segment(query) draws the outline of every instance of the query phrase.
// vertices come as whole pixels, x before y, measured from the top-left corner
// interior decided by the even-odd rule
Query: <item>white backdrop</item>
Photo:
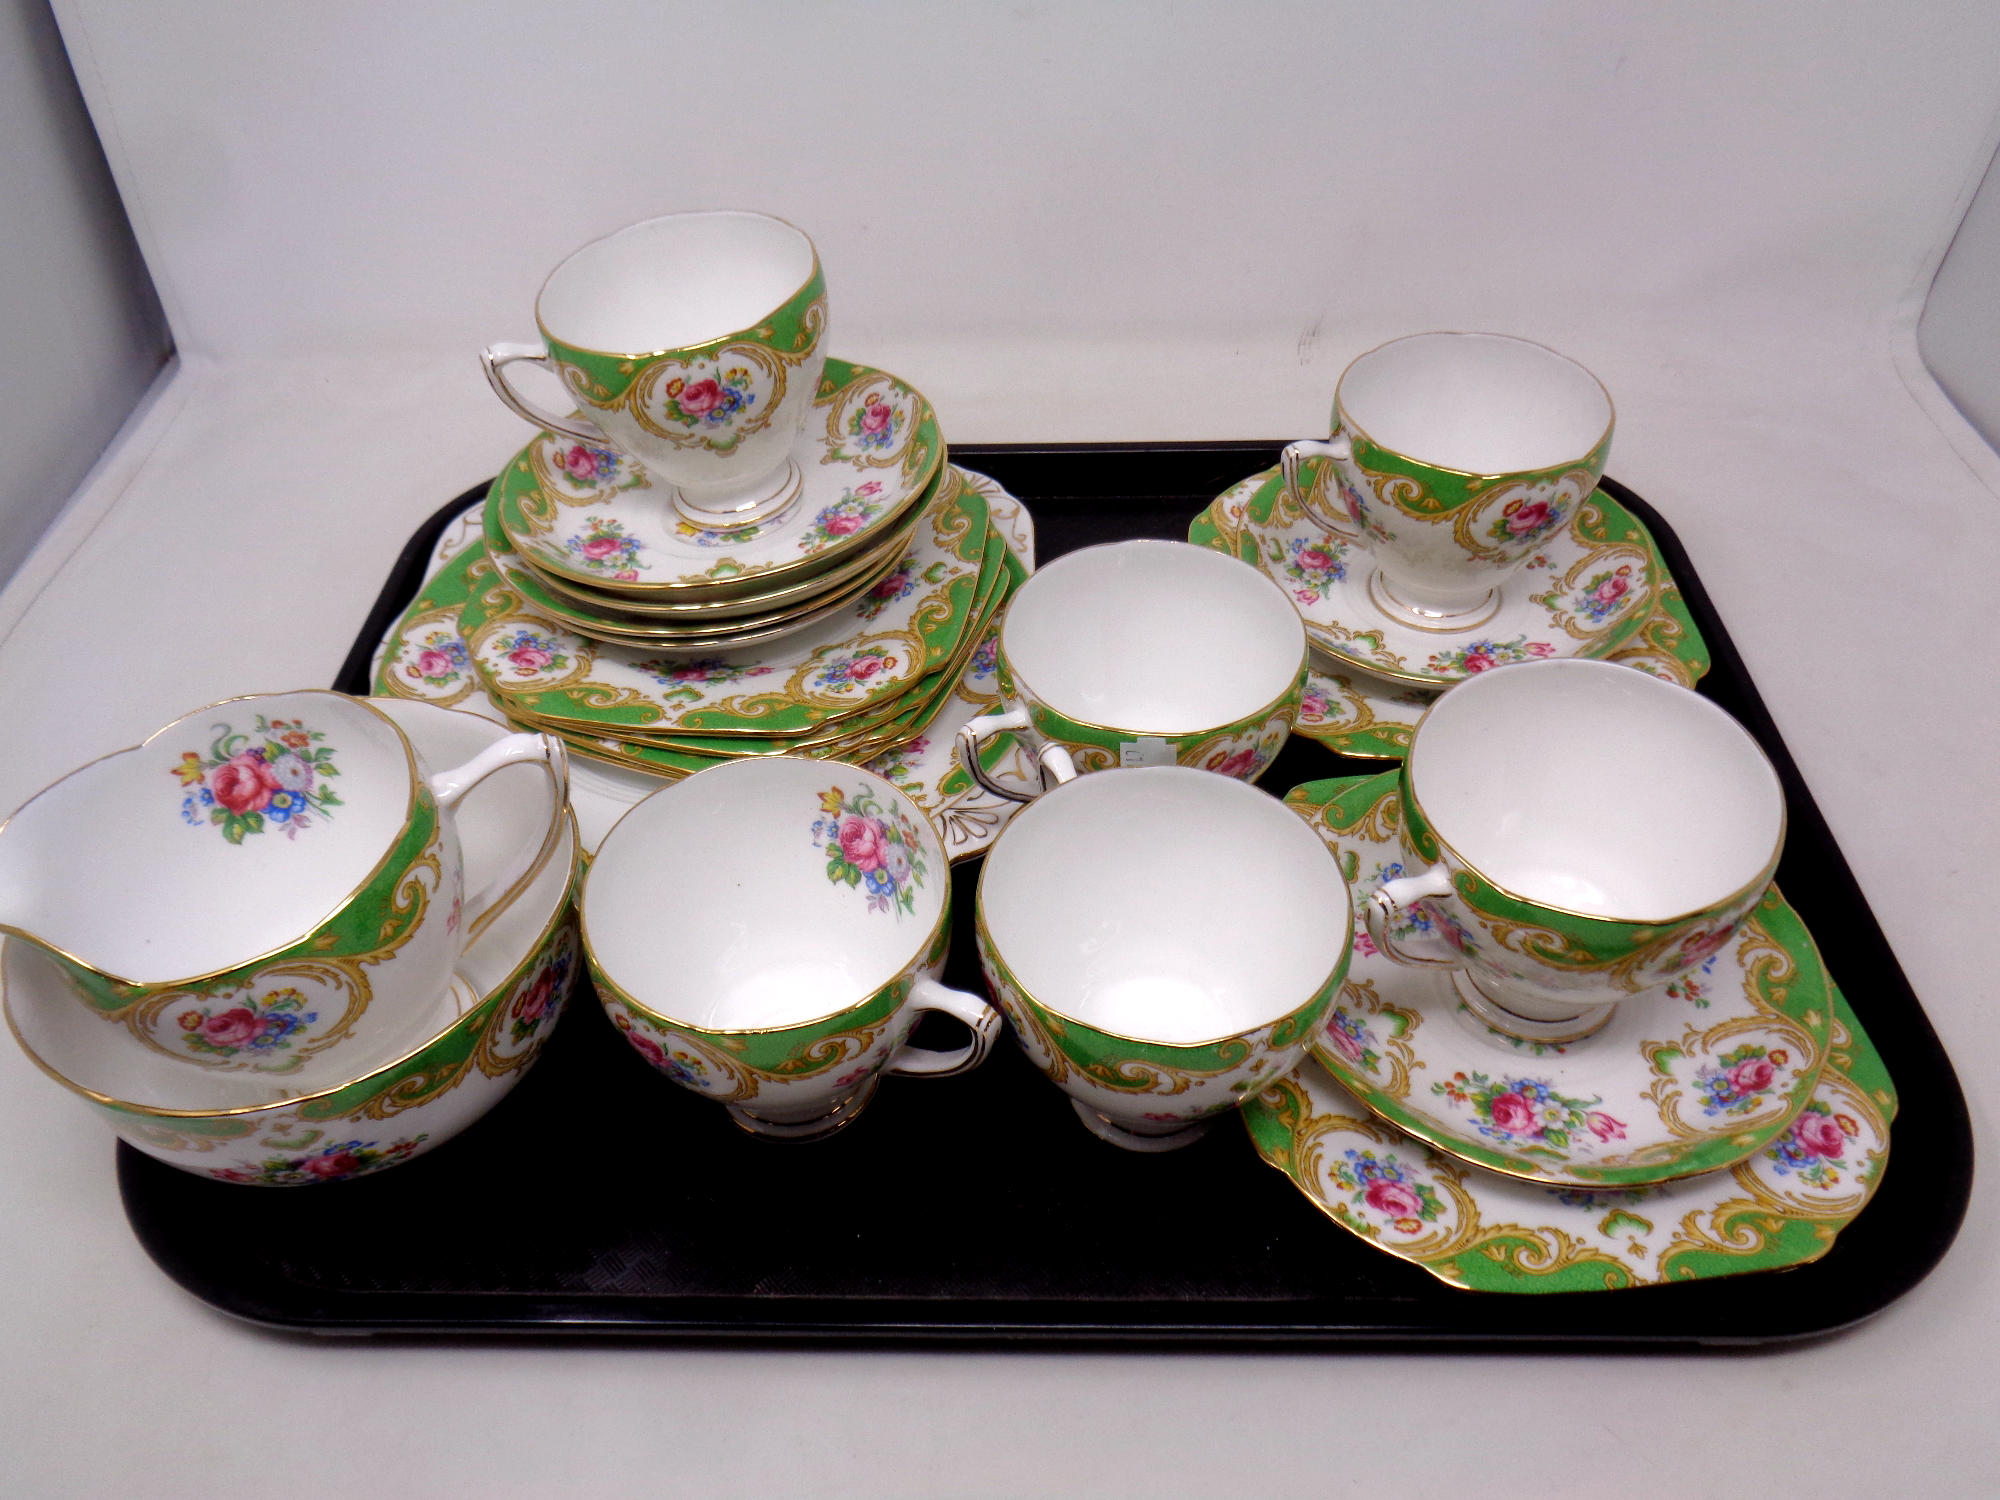
[[[477,376],[479,345],[528,335],[539,278],[574,245],[632,219],[685,206],[753,205],[807,227],[825,256],[835,352],[892,367],[929,392],[952,440],[1274,437],[1319,432],[1339,368],[1376,341],[1427,327],[1483,327],[1542,339],[1593,367],[1620,405],[1610,470],[1658,506],[1683,537],[1972,1093],[1982,1144],[1996,1143],[1983,1081],[2000,1072],[2000,1019],[1989,1016],[1985,872],[2000,866],[1991,754],[2000,726],[1983,639],[2000,551],[2000,464],[1923,374],[1912,332],[1929,278],[1993,150],[2000,113],[2000,6],[1966,3],[1035,4],[266,6],[62,0],[61,25],[185,359],[182,373],[0,604],[0,804],[203,700],[329,678],[401,540],[441,500],[493,471],[524,435]],[[1985,1370],[2000,1302],[2000,1218],[1982,1193],[1955,1254],[1874,1325],[1814,1349],[1742,1360],[1020,1358],[510,1349],[328,1350],[251,1334],[186,1304],[128,1240],[96,1126],[64,1113],[13,1055],[0,1056],[0,1117],[26,1145],[0,1166],[9,1387],[35,1392],[32,1432],[0,1451],[32,1484],[163,1491],[162,1472],[213,1494],[268,1489],[274,1473],[482,1494],[568,1481],[581,1492],[1180,1493],[1281,1482],[1443,1492],[1507,1472],[1545,1493],[1683,1493],[1720,1469],[1763,1491],[1812,1469],[1817,1494],[1868,1494],[1921,1473],[1936,1494],[2000,1488]],[[255,1442],[214,1441],[185,1402],[185,1371],[250,1418]],[[80,1416],[109,1369],[129,1374],[111,1435]],[[263,1403],[314,1412],[274,1449]]]

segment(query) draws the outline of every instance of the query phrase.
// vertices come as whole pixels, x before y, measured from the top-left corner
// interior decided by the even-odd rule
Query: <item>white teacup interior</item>
[[[1482,475],[1540,470],[1581,459],[1594,449],[1612,423],[1612,404],[1603,386],[1583,366],[1538,344],[1500,335],[1468,333],[1426,333],[1392,341],[1358,357],[1341,376],[1337,398],[1340,410],[1376,444],[1427,464]]]
[[[1140,540],[1091,547],[1067,554],[1036,571],[1010,604],[1003,625],[1003,650],[1025,686],[1050,706],[1079,721],[1110,728],[1168,735],[1221,727],[1265,708],[1289,689],[1303,664],[1305,641],[1301,619],[1285,593],[1259,571],[1216,552],[1182,543]]]
[[[888,782],[850,765],[770,757],[731,762],[669,786],[628,811],[602,842],[585,884],[582,921],[593,958],[610,980],[645,1008],[669,1020],[720,1031],[774,1028],[825,1018],[859,1002],[893,979],[928,947],[944,905],[951,875],[940,841],[923,813]],[[884,897],[884,881],[913,897],[910,910]],[[850,865],[878,878],[850,884],[843,876]],[[906,840],[899,855],[887,835],[893,826]],[[847,811],[829,811],[835,793]]]
[[[558,340],[586,349],[641,354],[697,345],[753,326],[795,294],[811,275],[815,254],[808,236],[781,220],[749,212],[722,211],[671,215],[630,226],[578,249],[552,272],[539,294],[536,312],[545,331]]]
[[[1784,827],[1783,788],[1762,749],[1730,715],[1701,696],[1630,668],[1587,659],[1506,666],[1468,680],[1437,701],[1419,726],[1409,763],[1413,791],[1434,832],[1476,870],[1512,894],[1565,910],[1635,921],[1662,921],[1697,911],[1736,892],[1760,876],[1778,850]]]
[[[988,933],[1014,977],[1036,1000],[1064,1016],[1125,1038],[1181,1044],[1218,1040],[1270,1024],[1305,1003],[1327,982],[1340,958],[1351,919],[1347,886],[1332,854],[1303,820],[1272,797],[1242,782],[1188,767],[1122,769],[1077,779],[1025,807],[988,854],[978,899]]]

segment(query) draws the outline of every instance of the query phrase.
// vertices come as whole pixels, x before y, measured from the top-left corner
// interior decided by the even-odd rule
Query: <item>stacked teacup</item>
[[[545,735],[511,734],[483,719],[418,704],[377,702],[316,690],[226,700],[183,716],[139,745],[91,763],[30,799],[0,830],[0,882],[9,891],[0,956],[8,1023],[42,1070],[90,1103],[133,1146],[174,1166],[227,1182],[294,1185],[340,1180],[414,1158],[455,1135],[502,1096],[536,1058],[578,964],[568,896],[577,860],[562,745]]]
[[[948,464],[936,415],[920,392],[890,373],[828,356],[826,286],[813,242],[795,227],[761,213],[680,213],[635,224],[581,248],[551,272],[535,304],[542,343],[493,345],[483,355],[489,382],[508,406],[542,430],[503,468],[486,501],[478,589],[459,623],[482,686],[512,720],[562,736],[579,754],[671,779],[735,758],[776,754],[861,760],[919,736],[942,708],[1024,568],[992,526],[985,492]],[[576,412],[541,409],[510,384],[509,368],[529,364],[554,376]]]

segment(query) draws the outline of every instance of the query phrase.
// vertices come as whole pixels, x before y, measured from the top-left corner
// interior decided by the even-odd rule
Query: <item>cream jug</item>
[[[561,743],[541,734],[510,735],[464,765],[436,775],[423,765],[398,725],[364,701],[321,689],[227,700],[186,714],[136,746],[93,761],[39,793],[0,826],[0,928],[54,954],[79,998],[154,1050],[209,1067],[295,1072],[335,1047],[396,1045],[401,1022],[423,1020],[426,1000],[456,981],[453,967],[472,936],[515,898],[549,856],[553,832],[515,852],[487,889],[467,895],[451,808],[469,788],[506,764],[535,762],[563,797],[567,770]]]

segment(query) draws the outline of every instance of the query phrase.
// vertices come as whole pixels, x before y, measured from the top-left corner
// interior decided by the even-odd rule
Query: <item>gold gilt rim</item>
[[[126,1114],[155,1119],[220,1119],[294,1110],[302,1105],[345,1092],[398,1069],[466,1023],[493,996],[518,983],[572,908],[581,857],[581,842],[574,815],[565,807],[561,817],[568,824],[571,867],[569,881],[544,926],[506,978],[481,995],[479,1003],[456,1015],[425,1040],[413,1046],[393,1060],[350,1079],[286,1099],[218,1109],[173,1109],[121,1100],[73,1081],[40,1056],[27,1042],[12,1011],[12,993],[6,982],[4,946],[0,946],[0,1011],[21,1050],[48,1076],[76,1095]]]
[[[626,809],[599,842],[598,855],[626,820],[656,797],[676,791],[699,778],[746,765],[782,762],[810,765],[834,776],[856,771],[892,793],[897,800],[915,810],[934,841],[943,879],[943,897],[937,919],[931,924],[923,941],[889,978],[859,996],[819,1016],[801,1019],[774,1026],[744,1027],[715,1027],[674,1018],[634,998],[600,963],[590,939],[588,905],[591,878],[599,867],[594,856],[577,901],[580,933],[585,954],[594,978],[614,991],[621,1002],[660,1026],[712,1036],[770,1036],[831,1021],[862,1005],[917,966],[933,950],[951,915],[951,863],[943,833],[930,813],[889,780],[856,764],[792,755],[769,755],[743,758],[679,777]]]
[[[1400,336],[1369,348],[1349,362],[1336,384],[1333,412],[1343,428],[1379,450],[1393,455],[1407,463],[1470,480],[1492,482],[1517,474],[1530,474],[1579,465],[1604,444],[1615,428],[1616,412],[1612,396],[1599,377],[1579,361],[1539,342],[1512,335],[1475,330],[1444,329]],[[1420,458],[1372,438],[1345,410],[1340,395],[1350,371],[1364,359],[1395,344],[1432,337],[1468,337],[1496,339],[1531,346],[1568,363],[1588,376],[1604,396],[1608,414],[1605,426],[1596,439],[1578,457],[1525,469],[1486,473],[1459,469]]]
[[[1437,823],[1415,792],[1415,769],[1423,725],[1447,698],[1444,694],[1424,709],[1413,731],[1410,749],[1398,773],[1401,793],[1410,799],[1439,847],[1491,889],[1513,901],[1556,914],[1591,921],[1660,928],[1711,914],[1772,883],[1781,859],[1788,831],[1789,809],[1782,781],[1764,748],[1730,714],[1698,693],[1642,672],[1637,676],[1693,697],[1741,731],[1778,786],[1780,820],[1771,853],[1757,875],[1735,887],[1728,895],[1677,915],[1656,918],[1614,916],[1571,909],[1540,898],[1523,895],[1491,877],[1439,832]],[[1602,667],[1629,672],[1634,670],[1616,663],[1585,658],[1568,658],[1549,665]],[[1520,663],[1504,671],[1541,665],[1537,663]]]
[[[312,695],[332,697],[358,705],[392,730],[405,755],[409,793],[397,831],[366,876],[309,927],[270,950],[193,977],[138,981],[117,976],[55,945],[0,920],[0,931],[30,942],[76,966],[103,977],[115,985],[144,990],[191,987],[283,953],[334,919],[384,872],[410,824],[424,778],[417,756],[405,732],[388,716],[362,698],[323,688],[304,688],[272,693],[240,694],[191,709],[136,744],[98,756],[49,783],[21,803],[0,825],[0,836],[20,812],[65,781],[99,763],[150,746],[157,738],[190,718],[236,703],[259,699]]]
[[[1001,613],[998,629],[998,654],[1009,663],[1009,675],[1052,712],[1076,726],[1110,735],[1172,739],[1213,734],[1255,717],[1263,721],[1299,687],[1300,675],[1310,669],[1310,640],[1302,617],[1286,598],[1287,611],[1300,628],[1300,653],[1287,686],[1260,709],[1230,718],[1219,725],[1200,726],[1179,730],[1143,729],[1101,724],[1088,720],[1060,708],[1033,688],[1013,665],[1006,643],[1006,628],[1020,600],[1034,582],[1067,557],[1108,548],[1129,546],[1132,541],[1157,541],[1160,545],[1185,547],[1200,554],[1218,555],[1214,549],[1163,539],[1142,538],[1099,544],[1051,560],[1048,568],[1034,570],[1018,588]],[[1259,569],[1255,572],[1275,589],[1278,585]]]
[[[600,358],[634,361],[655,359],[670,353],[700,351],[743,338],[775,312],[787,306],[823,274],[815,242],[801,228],[787,220],[754,210],[732,209],[704,209],[660,215],[625,226],[595,238],[571,251],[544,279],[535,299],[535,324],[545,341]],[[550,285],[578,256],[623,234],[669,220],[725,216],[755,218],[782,225],[802,237],[811,253],[812,265],[807,277],[773,305],[763,318],[716,336],[691,343],[672,345],[641,352],[603,350],[551,334],[542,316],[541,305]]]
[[[1031,812],[1063,794],[1068,787],[1087,783],[1089,776],[1082,775],[1047,790],[1018,809],[989,846],[975,888],[974,930],[1000,959],[1013,986],[1038,1007],[1065,1022],[1118,1041],[1153,1047],[1190,1048],[1214,1047],[1236,1040],[1245,1040],[1266,1029],[1277,1026],[1311,1005],[1337,978],[1351,959],[1354,941],[1353,896],[1335,854],[1311,828],[1306,830],[1334,865],[1335,872],[1349,896],[1349,909],[1339,953],[1330,969],[1305,1000],[1276,1017],[1262,1021],[1252,1027],[1202,1040],[1171,1042],[1122,1034],[1071,1014],[1035,996],[1021,980],[988,927],[983,885],[992,867],[991,855]],[[1269,796],[1246,783],[1190,767],[1150,767],[1095,774],[1129,775],[1149,771],[1179,771],[1239,785],[1259,796]]]

